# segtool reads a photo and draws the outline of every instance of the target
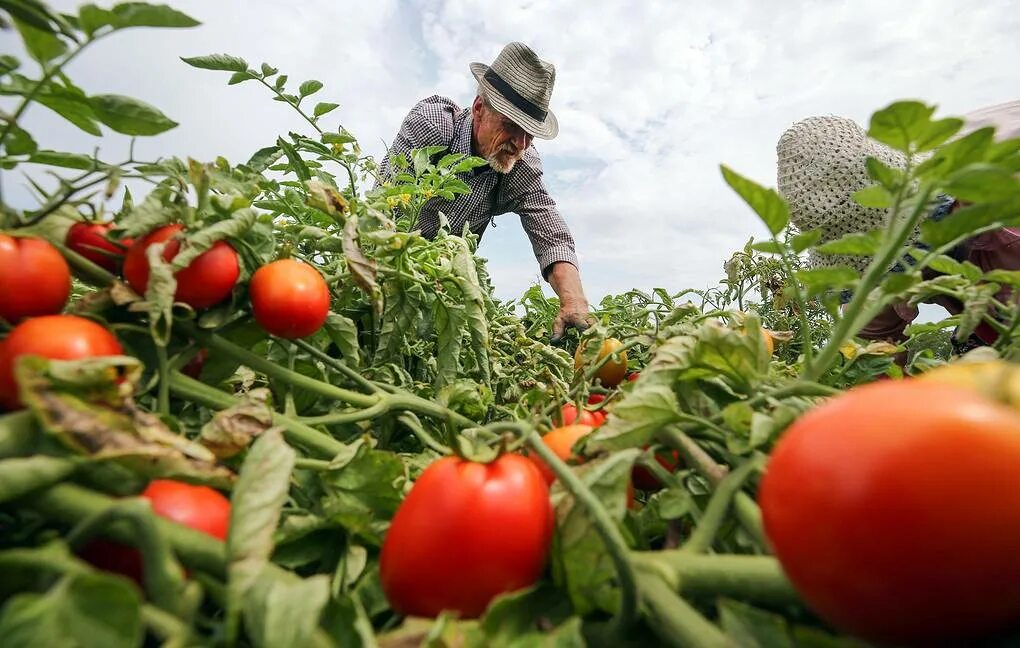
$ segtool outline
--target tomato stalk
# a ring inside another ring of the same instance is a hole
[[[651,618],[648,625],[666,644],[683,648],[694,646],[701,648],[725,648],[733,645],[721,630],[709,621],[668,586],[664,580],[655,574],[638,572],[638,581],[640,585],[642,601]]]
[[[631,552],[630,558],[641,574],[655,574],[675,591],[692,598],[713,599],[720,597],[731,597],[750,602],[773,606],[804,605],[775,557],[737,554],[693,554],[682,549]]]
[[[158,413],[163,417],[167,417],[170,415],[169,400],[169,394],[170,390],[169,381],[169,372],[167,352],[166,346],[162,344],[156,344],[156,353],[157,357],[159,378],[158,383],[157,408]]]
[[[599,500],[562,460],[546,445],[539,434],[530,425],[506,422],[498,425],[501,430],[511,431],[525,438],[533,451],[545,462],[564,486],[589,513],[596,530],[605,543],[615,567],[621,594],[620,607],[612,622],[613,636],[623,632],[634,623],[637,615],[638,592],[635,571],[628,558],[628,547],[619,529]]]
[[[328,435],[298,421],[274,411],[272,415],[274,424],[282,427],[287,441],[316,456],[331,458],[343,450],[344,444]],[[169,383],[171,390],[179,396],[210,408],[223,409],[238,405],[239,401],[236,397],[193,379],[177,371],[171,371]]]
[[[142,498],[132,498],[110,503],[109,507],[85,518],[70,531],[65,540],[74,551],[80,549],[90,540],[105,533],[106,529],[122,520],[129,524],[133,537],[133,541],[141,551],[144,581],[146,592],[155,605],[171,613],[187,617],[198,603],[193,596],[184,596],[186,585],[182,569],[174,557],[166,538],[160,534],[155,524],[156,518],[148,501]]]
[[[293,343],[313,357],[321,361],[328,366],[338,371],[359,385],[368,393],[377,393],[381,391],[380,387],[372,383],[346,364],[338,359],[331,356],[305,341],[297,338]]]
[[[49,519],[73,525],[102,513],[117,503],[115,499],[70,483],[64,483],[26,496],[19,501],[25,508],[36,511]],[[156,516],[154,523],[160,535],[168,540],[174,552],[187,567],[204,571],[222,579],[226,573],[226,552],[224,543],[204,533]],[[103,534],[117,541],[132,544],[137,542],[136,532],[126,525],[116,524],[105,529]]]
[[[696,528],[681,550],[693,553],[703,553],[710,550],[717,534],[736,495],[741,492],[742,485],[752,474],[764,465],[764,455],[759,455],[745,462],[722,479],[717,486]]]

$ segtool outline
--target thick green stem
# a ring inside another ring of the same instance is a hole
[[[424,428],[421,423],[415,415],[409,412],[404,412],[397,417],[400,422],[411,430],[414,435],[427,447],[442,455],[447,455],[452,454],[451,448],[439,442],[429,433]]]
[[[722,479],[716,488],[705,510],[704,515],[686,544],[682,549],[692,553],[702,553],[711,549],[716,535],[724,520],[734,498],[742,487],[744,482],[763,464],[764,457],[756,457],[745,462]]]
[[[616,570],[621,593],[620,609],[612,622],[615,633],[622,633],[634,623],[637,615],[638,592],[635,572],[628,558],[628,547],[618,527],[598,499],[584,483],[544,442],[535,430],[529,426],[519,425],[516,432],[524,435],[530,446],[549,467],[565,487],[588,512],[597,531],[605,543]]]
[[[298,420],[309,425],[331,425],[351,423],[371,419],[384,414],[390,410],[392,404],[388,397],[384,396],[379,402],[367,408],[333,413],[319,416],[309,417],[302,417]]]
[[[648,625],[666,645],[682,648],[725,648],[735,646],[719,628],[710,622],[689,604],[681,598],[660,578],[654,574],[638,572],[642,602],[650,618]]]
[[[701,554],[693,554],[680,549],[675,550],[632,552],[631,559],[640,572],[654,572],[660,575],[677,591],[688,597],[712,599],[720,597],[731,597],[754,603],[775,606],[802,604],[796,592],[784,574],[778,561],[772,556]]]
[[[376,404],[380,397],[376,395],[368,395],[337,387],[282,367],[263,356],[256,354],[229,341],[219,335],[202,330],[188,322],[176,323],[179,329],[200,342],[204,346],[228,356],[257,371],[294,387],[307,390],[334,400],[347,403],[356,407],[364,408]]]
[[[284,436],[288,442],[303,449],[310,454],[324,458],[332,458],[344,449],[344,444],[322,432],[281,414],[273,411],[273,423],[284,428]],[[214,409],[223,409],[240,404],[236,397],[204,384],[177,371],[171,371],[170,376],[170,388],[178,396]]]
[[[169,416],[170,412],[169,403],[169,392],[170,394],[168,359],[166,346],[157,343],[156,349],[159,377],[158,387],[157,410],[160,415],[164,417]]]
[[[708,480],[713,487],[717,486],[725,477],[728,473],[728,469],[716,463],[697,443],[681,430],[674,426],[668,426],[659,431],[657,436],[664,443],[678,450],[686,465],[691,467]]]
[[[24,497],[17,503],[50,519],[69,525],[74,525],[105,511],[116,503],[115,499],[73,484],[65,483]],[[224,543],[202,532],[178,524],[158,516],[154,521],[161,534],[168,539],[176,554],[186,566],[204,571],[223,579],[226,573],[226,553]],[[131,544],[136,541],[136,534],[130,526],[116,523],[105,530],[103,534],[115,540]]]

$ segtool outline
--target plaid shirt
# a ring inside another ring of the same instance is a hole
[[[578,266],[573,237],[544,186],[542,166],[537,152],[532,144],[508,174],[500,174],[487,165],[458,175],[471,188],[470,193],[456,196],[452,202],[437,197],[428,202],[421,211],[419,222],[423,236],[433,238],[438,232],[440,211],[444,212],[453,233],[462,232],[465,223],[479,238],[497,215],[515,211],[519,216],[544,276],[551,264],[562,260]],[[388,179],[396,175],[390,164],[390,155],[401,153],[410,159],[411,150],[436,145],[446,146],[451,153],[471,154],[472,118],[470,108],[460,109],[451,99],[434,95],[418,102],[405,118],[381,166],[381,176]]]

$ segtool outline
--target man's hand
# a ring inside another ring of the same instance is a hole
[[[555,345],[561,341],[567,328],[575,328],[580,332],[588,328],[591,323],[586,303],[583,310],[578,310],[573,307],[562,307],[559,312],[553,323],[553,330],[550,342]]]
[[[573,264],[566,262],[555,262],[550,268],[548,275],[548,281],[557,295],[561,304],[559,313],[554,321],[552,334],[550,342],[556,344],[561,341],[567,328],[575,328],[581,332],[591,324],[589,317],[589,304],[584,294],[578,270]]]

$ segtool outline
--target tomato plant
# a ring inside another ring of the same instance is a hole
[[[909,380],[880,382],[853,389],[811,410],[791,426],[773,452],[761,485],[760,500],[766,531],[785,572],[810,606],[833,624],[873,641],[914,644],[981,636],[1004,628],[1020,617],[1020,568],[1012,555],[1020,539],[1020,474],[1014,469],[1020,460],[1020,421],[1016,413],[973,392],[953,386]]]
[[[104,327],[91,320],[71,315],[48,315],[27,320],[16,326],[0,344],[0,404],[9,409],[18,409],[21,405],[14,373],[14,363],[21,355],[36,355],[51,359],[68,360],[99,356],[119,355],[124,352],[116,337]]]
[[[380,576],[384,592],[394,609],[409,615],[433,617],[447,609],[469,618],[479,616],[495,596],[533,585],[544,570],[553,529],[553,517],[547,488],[538,470],[525,457],[506,453],[488,465],[450,457],[437,460],[423,472],[393,518],[380,555]]]
[[[111,272],[116,272],[129,246],[133,243],[133,239],[127,239],[115,244],[110,238],[110,232],[114,223],[86,223],[82,222],[73,224],[69,229],[66,238],[66,245],[71,250]]]
[[[632,479],[635,487],[642,490],[649,491],[659,490],[662,486],[659,480],[646,468],[636,464],[632,472]],[[676,469],[680,462],[680,457],[678,451],[672,450],[673,451],[658,452],[654,455],[656,460],[667,472],[672,472]]]
[[[12,324],[29,317],[59,313],[64,307],[70,294],[71,286],[70,270],[68,264],[54,246],[45,240],[33,237],[12,237],[0,232],[0,318]]]
[[[290,259],[282,259],[260,267],[251,278],[249,290],[254,316],[259,325],[269,333],[284,338],[299,338],[313,335],[325,322],[329,311],[330,297],[329,288],[319,272],[310,265]]]
[[[177,281],[175,299],[198,309],[208,308],[221,302],[229,296],[238,278],[240,270],[237,253],[224,241],[216,241],[211,247],[196,258],[186,267],[174,274]],[[178,235],[184,232],[184,226],[176,224],[158,228],[133,243],[126,253],[123,270],[125,278],[133,289],[144,296],[148,284],[150,271],[146,251],[152,244],[165,243],[162,259],[172,261],[182,247]]]

